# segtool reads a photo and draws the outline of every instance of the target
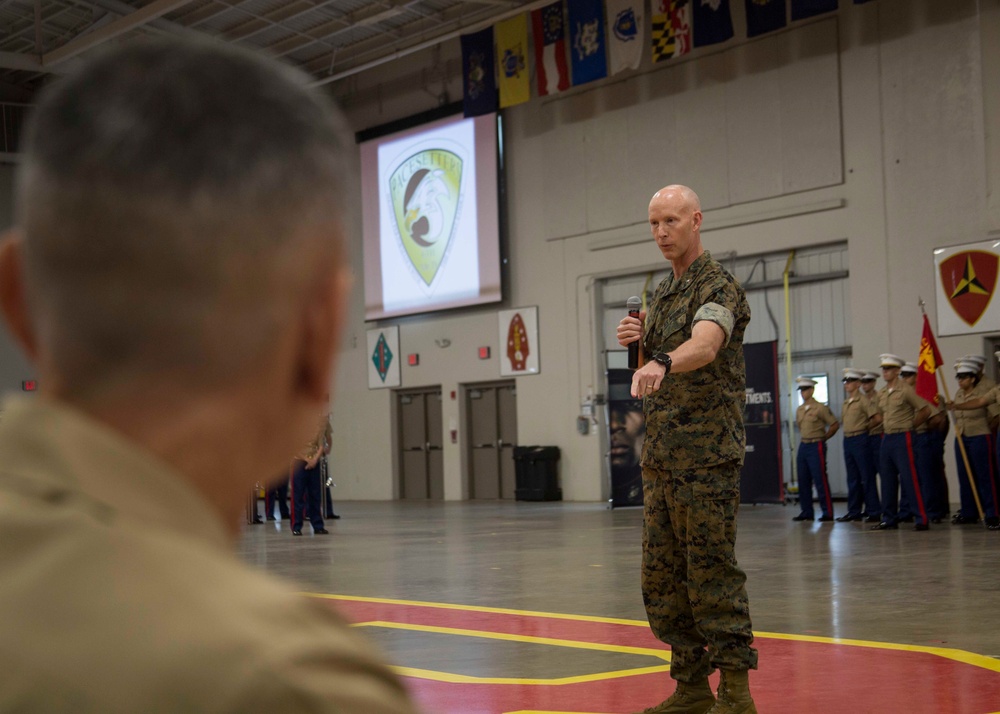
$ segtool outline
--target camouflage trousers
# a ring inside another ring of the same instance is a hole
[[[739,502],[739,465],[724,464],[706,469],[665,471],[643,468],[644,508],[643,551],[641,575],[642,593],[648,620],[654,635],[671,647],[671,678],[690,683],[707,676],[716,668],[734,670],[756,669],[758,656],[751,644],[753,639],[745,577],[735,558],[736,518]]]

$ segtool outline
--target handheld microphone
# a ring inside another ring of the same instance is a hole
[[[628,345],[628,368],[634,370],[638,369],[639,365],[639,341],[637,340]],[[628,299],[626,304],[629,316],[638,318],[640,313],[641,303],[641,298],[634,296]]]

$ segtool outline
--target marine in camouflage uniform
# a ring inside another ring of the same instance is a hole
[[[633,396],[644,396],[646,435],[642,459],[644,498],[643,556],[641,578],[644,603],[652,632],[671,647],[671,676],[680,683],[674,697],[647,712],[756,712],[747,687],[746,671],[757,666],[744,574],[735,557],[736,519],[739,503],[739,479],[745,451],[743,412],[745,397],[745,372],[742,341],[751,313],[743,290],[732,275],[700,247],[701,211],[694,209],[693,238],[698,256],[684,269],[682,260],[673,258],[686,239],[675,235],[670,211],[684,213],[670,202],[660,213],[657,198],[671,190],[697,205],[697,196],[684,187],[666,187],[650,203],[650,221],[662,253],[673,263],[674,271],[657,286],[641,329],[643,352],[653,358],[633,378]],[[718,702],[714,702],[706,678],[716,668],[723,670]],[[636,318],[626,318],[619,327],[619,342],[626,345],[635,332],[628,329]],[[713,352],[699,352],[697,346],[713,335]],[[713,328],[695,330],[700,323],[712,323]]]

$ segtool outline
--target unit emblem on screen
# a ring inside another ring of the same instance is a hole
[[[463,164],[462,158],[450,151],[442,149],[427,149],[405,159],[389,178],[389,188],[399,237],[408,257],[425,284],[430,286],[439,270],[453,236],[461,204],[460,198]]]

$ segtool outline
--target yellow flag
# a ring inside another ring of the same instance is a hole
[[[530,99],[530,87],[527,60],[528,37],[527,32],[527,16],[523,14],[498,23],[495,27],[497,62],[499,81],[500,107],[504,108],[526,102]]]

